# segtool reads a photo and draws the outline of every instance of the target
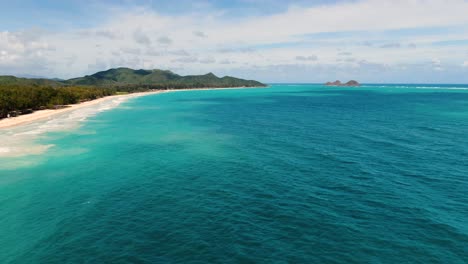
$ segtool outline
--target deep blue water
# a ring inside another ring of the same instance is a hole
[[[357,88],[324,87],[319,85],[282,84],[263,89],[176,92],[132,99],[113,109],[88,118],[78,127],[46,133],[34,139],[35,146],[50,146],[39,154],[16,157],[0,157],[0,263],[468,263],[468,86],[452,85],[374,85]],[[32,132],[49,124],[42,122],[27,128]]]

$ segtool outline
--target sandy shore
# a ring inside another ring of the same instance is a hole
[[[81,108],[90,106],[98,104],[107,100],[111,100],[117,98],[129,98],[161,93],[168,92],[186,91],[203,90],[212,90],[235,89],[245,89],[242,87],[238,87],[234,88],[203,88],[185,89],[163,90],[154,91],[148,92],[134,93],[122,95],[117,95],[109,96],[90,101],[84,102],[79,104],[71,105],[66,108],[54,110],[40,110],[30,114],[10,118],[0,119],[0,129],[5,128],[9,128],[29,123],[43,119],[46,119],[62,113],[73,111]]]
[[[166,91],[151,91],[153,92],[136,93],[121,95],[114,95],[105,97],[90,101],[85,102],[78,104],[70,105],[66,108],[59,109],[55,110],[49,109],[36,111],[33,113],[10,118],[0,119],[0,129],[4,128],[8,128],[21,125],[30,123],[36,121],[49,118],[59,114],[76,110],[81,108],[90,106],[98,104],[108,100],[112,100],[116,98],[130,98],[149,95],[153,94],[162,93]]]

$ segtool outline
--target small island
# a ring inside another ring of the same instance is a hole
[[[360,83],[354,80],[351,80],[345,83],[341,83],[341,81],[337,80],[334,82],[328,82],[324,84],[327,86],[342,86],[351,87],[360,86]]]

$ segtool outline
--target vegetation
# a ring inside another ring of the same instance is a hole
[[[112,89],[105,89],[93,87],[77,87],[73,86],[65,87],[38,86],[12,85],[0,85],[0,118],[5,118],[10,114],[12,116],[30,113],[36,110],[45,109],[51,109],[60,107],[64,105],[73,104],[83,101],[91,100],[110,95],[116,92]]]
[[[258,87],[266,85],[259,82],[250,80],[245,80],[227,76],[220,78],[211,73],[204,75],[180,76],[170,71],[156,70],[134,70],[127,68],[118,68],[96,73],[92,75],[66,80],[35,79],[19,78],[12,76],[0,76],[0,118],[22,114],[30,113],[36,110],[57,108],[65,105],[77,103],[81,101],[90,100],[114,94],[121,94],[154,90],[200,88],[245,87]]]
[[[219,78],[212,73],[201,75],[181,76],[171,72],[172,71],[156,70],[134,70],[127,68],[117,68],[104,71],[88,76],[68,80],[63,82],[66,84],[79,85],[88,85],[104,87],[136,87],[145,87],[151,89],[167,89],[190,88],[213,87],[251,87],[266,86],[260,82],[249,80],[245,80],[227,76],[222,78]]]
[[[63,86],[63,84],[57,81],[48,79],[36,79],[20,78],[13,76],[0,76],[0,86],[9,85],[18,85],[29,86],[33,85],[38,86],[47,86],[56,87]]]

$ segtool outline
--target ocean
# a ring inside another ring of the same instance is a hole
[[[468,263],[468,85],[365,85],[361,87],[329,87],[311,84],[272,84],[270,88],[173,92],[135,98],[124,101],[113,100],[91,108],[79,110],[25,126],[0,130],[0,263]]]

